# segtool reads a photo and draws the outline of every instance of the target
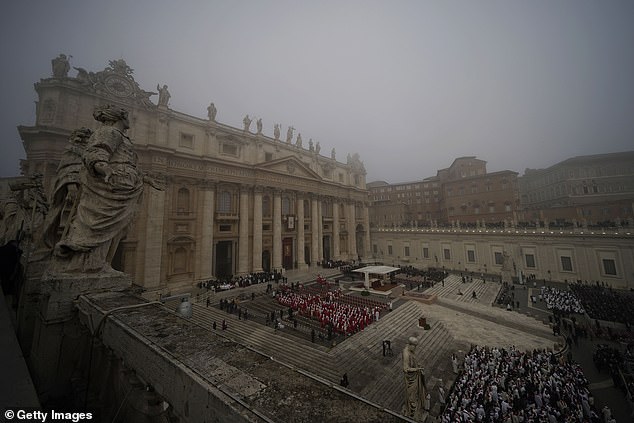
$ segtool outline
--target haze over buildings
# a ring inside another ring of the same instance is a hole
[[[434,174],[458,157],[473,155],[487,161],[489,171],[510,170],[522,173],[525,167],[543,168],[573,156],[631,150],[634,128],[630,123],[634,108],[634,52],[630,46],[634,35],[634,4],[627,1],[596,2],[582,1],[507,3],[498,2],[330,1],[316,3],[201,1],[178,2],[12,1],[4,6],[0,29],[4,57],[0,128],[3,145],[0,176],[16,175],[23,150],[16,126],[33,124],[36,95],[32,83],[50,72],[50,60],[62,52],[72,56],[70,65],[92,71],[102,70],[111,59],[125,58],[143,89],[154,91],[157,83],[169,85],[172,108],[201,118],[206,116],[206,108],[212,100],[218,108],[218,121],[240,128],[244,114],[262,118],[265,134],[272,135],[274,123],[295,127],[305,140],[319,141],[325,152],[334,147],[340,160],[350,153],[359,152],[368,172],[367,181],[384,180],[391,182],[417,180]]]

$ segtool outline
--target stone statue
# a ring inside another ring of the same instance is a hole
[[[279,140],[280,136],[280,124],[276,124],[278,123],[274,124],[274,138],[275,140]]]
[[[298,133],[298,135],[296,141],[296,146],[300,148],[302,148],[302,140],[301,133]]]
[[[168,86],[167,85],[163,85],[162,89],[158,83],[157,85],[157,89],[159,93],[158,106],[163,106],[167,107],[168,105],[169,100],[171,96],[168,90]]]
[[[57,78],[62,78],[67,77],[70,67],[69,60],[65,54],[61,54],[56,58],[52,59],[52,68],[53,76]]]
[[[512,261],[510,256],[508,252],[504,251],[502,255],[502,271],[507,272],[511,270]]]
[[[260,118],[258,118],[256,122],[257,134],[261,134],[262,132],[262,126],[263,128],[262,119]]]
[[[213,122],[216,118],[217,110],[213,102],[210,104],[207,109],[208,113],[208,119]]]
[[[309,141],[309,151],[314,151],[314,144],[312,138],[310,138]]]
[[[63,154],[57,169],[57,176],[53,184],[52,190],[49,196],[49,212],[44,223],[42,234],[42,242],[47,248],[52,249],[59,240],[58,231],[59,230],[64,210],[75,211],[81,187],[80,172],[84,166],[83,161],[83,153],[89,138],[92,134],[91,130],[87,128],[81,128],[72,132],[69,138],[69,142]],[[68,228],[68,221],[63,225]],[[73,217],[72,214],[69,219]]]
[[[287,132],[286,141],[287,143],[291,143],[293,135],[294,128],[291,126],[289,126]]]
[[[331,159],[335,160],[336,158],[336,152],[335,148],[332,148],[331,153]]]
[[[426,391],[424,375],[424,369],[418,366],[415,357],[415,350],[419,340],[413,336],[408,339],[408,344],[404,349],[402,354],[406,396],[405,399],[404,414],[409,417],[417,420],[421,419],[424,407],[424,399],[426,396]]]
[[[249,128],[252,121],[248,114],[243,118],[244,130],[244,131],[249,132]]]
[[[317,142],[315,146],[315,151],[318,155],[320,153],[321,147],[319,142]]]
[[[110,264],[120,241],[125,235],[134,216],[143,188],[143,175],[137,167],[137,157],[130,139],[124,133],[129,127],[128,112],[124,109],[108,105],[97,108],[93,114],[94,118],[102,124],[88,140],[83,157],[83,166],[80,170],[81,192],[68,232],[55,246],[52,273],[118,273],[111,268]]]

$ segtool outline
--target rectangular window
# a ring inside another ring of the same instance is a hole
[[[535,262],[535,256],[532,254],[526,254],[525,257],[526,268],[534,268],[536,267]]]
[[[500,252],[494,252],[494,261],[496,265],[502,265],[504,260],[503,258],[503,254]]]
[[[219,231],[222,232],[231,232],[232,228],[232,225],[222,224],[220,224],[219,227]]]
[[[423,253],[423,258],[428,259],[429,259],[429,248],[427,247],[423,247],[422,251]]]
[[[392,245],[388,245],[388,255],[392,255],[393,253]]]
[[[222,144],[222,153],[225,154],[234,156],[238,156],[238,148],[236,145],[228,144],[224,143],[226,144]]]
[[[376,254],[377,254],[378,250],[378,248],[376,244],[373,244],[373,253]]]
[[[404,255],[405,257],[409,257],[410,255],[410,248],[409,246],[405,246],[404,249]]]
[[[475,263],[476,259],[475,258],[475,251],[473,250],[467,250],[467,261],[471,263]]]
[[[560,256],[562,268],[563,271],[572,272],[573,270],[572,262],[571,257],[565,256]]]
[[[443,248],[444,259],[447,260],[451,260],[451,253],[450,249],[446,248],[444,250]]]
[[[604,274],[607,275],[617,276],[616,265],[615,260],[611,259],[602,259]]]
[[[265,152],[265,161],[272,161],[273,159],[273,153],[267,152]]]
[[[194,135],[182,133],[179,142],[179,146],[189,148],[193,148]]]

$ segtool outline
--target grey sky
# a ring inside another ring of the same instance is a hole
[[[244,114],[263,118],[265,134],[271,135],[274,122],[296,127],[306,144],[310,138],[321,143],[323,154],[335,147],[340,161],[349,153],[359,152],[368,172],[367,180],[408,181],[434,175],[437,169],[448,167],[457,156],[475,155],[488,162],[488,171],[546,167],[571,156],[633,150],[634,142],[634,1],[537,0],[527,1],[344,1],[244,1],[70,0],[46,1],[10,0],[3,2],[0,31],[3,56],[0,131],[2,142],[0,176],[16,175],[24,154],[16,126],[34,124],[36,95],[32,83],[51,75],[50,60],[60,53],[72,55],[71,65],[94,71],[103,70],[111,59],[123,58],[135,71],[135,78],[145,90],[154,90],[157,83],[169,85],[172,108],[202,118],[210,101],[215,103],[220,121],[240,128]]]

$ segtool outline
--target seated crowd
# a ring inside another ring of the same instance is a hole
[[[574,313],[581,314],[585,312],[579,300],[573,292],[561,290],[551,287],[541,286],[541,295],[546,304],[547,308],[551,310],[566,314]]]
[[[570,285],[570,289],[581,302],[584,308],[590,317],[594,319],[623,323],[629,326],[634,320],[634,295],[630,292],[616,290],[598,283],[592,284],[582,284],[580,280]]]
[[[457,379],[447,400],[447,405],[441,417],[441,422],[553,422],[600,422],[599,417],[592,406],[593,400],[588,389],[588,382],[579,365],[568,363],[563,363],[551,352],[536,350],[528,353],[522,352],[513,347],[509,349],[473,346],[470,352],[465,356],[463,373]]]
[[[374,321],[378,319],[381,310],[378,306],[370,307],[361,307],[339,301],[342,296],[342,291],[338,289],[324,292],[323,294],[300,293],[283,286],[276,296],[277,301],[281,304],[291,308],[303,316],[317,320],[320,322],[322,329],[330,325],[334,332],[346,335],[352,334],[362,330]]]

